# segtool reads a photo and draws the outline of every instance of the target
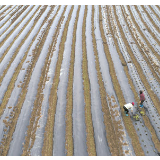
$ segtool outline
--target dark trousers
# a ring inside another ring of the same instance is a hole
[[[144,100],[142,100],[140,104],[141,105],[143,105]]]
[[[125,111],[127,115],[129,111],[124,105],[123,108]]]

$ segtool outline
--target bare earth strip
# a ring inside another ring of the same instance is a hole
[[[66,113],[65,118],[66,116],[66,137],[65,135],[66,143],[65,141],[66,155],[69,156],[73,156],[74,154],[73,137],[73,124],[72,120],[73,121],[72,117],[73,107],[73,82],[74,70],[75,54],[75,50],[76,34],[77,24],[80,10],[80,6],[79,5],[77,12],[76,20],[74,24],[73,38],[72,43],[72,48],[71,55],[70,66],[68,78],[67,96],[67,98]]]
[[[65,155],[70,156],[79,155],[100,156],[98,155],[127,156],[132,155],[141,156],[160,155],[160,106],[159,88],[160,82],[160,38],[158,34],[160,31],[159,25],[160,17],[160,5],[152,7],[150,6],[62,6],[30,6],[24,5],[20,6],[4,5],[0,5],[0,105],[0,156],[28,156],[33,155],[52,156]],[[146,96],[146,100],[142,109],[145,115],[135,112],[139,115],[140,121],[135,121],[131,114],[127,117],[124,112],[123,105],[131,101],[135,102],[134,112],[139,103],[139,90],[143,89]],[[79,88],[74,86],[80,84]],[[78,81],[77,77],[82,79]]]
[[[86,38],[85,34],[86,30],[86,24],[87,10],[87,6],[85,6],[85,10],[83,22],[82,35],[82,47],[83,53],[82,58],[83,56],[82,65],[82,72],[83,82],[84,90],[85,108],[85,116],[86,128],[87,138],[86,136],[87,142],[87,147],[88,155],[91,156],[95,156],[96,154],[95,142],[94,137],[94,133],[92,121],[91,106],[91,101],[90,88],[90,84],[88,72],[87,54],[86,47]]]
[[[19,98],[19,102],[18,100],[16,107],[15,105],[12,113],[12,117],[8,125],[9,129],[8,134],[4,140],[4,141],[6,141],[1,144],[6,143],[5,148],[2,155],[8,154],[7,153],[11,139],[12,139],[12,136],[11,135],[13,134],[17,121],[19,115],[21,110],[22,105],[25,99],[25,96],[27,92],[27,87],[29,83],[30,79],[30,78],[32,74],[31,69],[32,71],[36,63],[37,58],[38,60],[38,51],[34,53],[37,53],[37,54],[34,55],[32,61],[33,59],[33,63],[29,65],[29,67],[27,69],[27,73],[24,81],[22,86],[22,90]],[[43,46],[44,40],[42,39],[46,38],[44,36],[37,46],[41,44],[41,46]],[[39,48],[39,52],[40,50],[42,48]]]
[[[67,21],[65,24],[65,28],[63,32],[63,37],[60,44],[60,48],[58,58],[56,67],[55,71],[55,75],[54,77],[52,86],[49,99],[49,105],[47,121],[45,129],[44,140],[42,151],[42,155],[51,156],[53,155],[53,137],[55,115],[56,111],[57,99],[57,91],[59,82],[60,70],[63,58],[64,46],[66,40],[68,27],[70,19],[71,19],[72,12],[74,8],[74,6],[73,5],[69,13]],[[66,8],[66,6],[64,11],[65,13]]]
[[[107,44],[104,44],[104,47],[107,52],[105,52],[106,54],[107,59],[110,67],[110,71],[112,79],[113,85],[114,83],[114,88],[116,92],[117,97],[119,101],[120,107],[121,105],[122,116],[124,123],[128,133],[132,141],[132,143],[134,150],[137,156],[138,155],[144,155],[144,153],[141,147],[139,142],[138,137],[135,130],[133,125],[131,119],[126,118],[128,117],[123,116],[124,115],[123,112],[123,106],[126,102],[121,89],[120,85],[116,76],[115,76],[116,74],[113,63],[111,56],[109,53],[110,53],[109,49]],[[103,29],[103,25],[100,21],[100,28],[102,36],[103,41],[106,42],[105,34],[104,33]],[[109,22],[109,29],[108,36],[110,33],[113,34],[113,32],[111,28],[111,24]],[[117,44],[115,39],[114,38],[115,45],[118,52],[119,52],[119,48]],[[108,14],[107,13],[108,20],[110,19]]]

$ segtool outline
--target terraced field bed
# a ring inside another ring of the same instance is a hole
[[[112,156],[158,156],[160,152],[160,6],[91,6],[38,5],[22,6],[10,5],[0,5],[0,155],[3,156]],[[135,101],[134,112],[136,114],[139,101],[139,90],[143,90],[146,98],[143,109],[145,116],[138,113],[140,120],[137,121],[131,116],[126,117],[123,110],[123,104]]]

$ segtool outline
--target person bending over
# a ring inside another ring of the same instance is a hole
[[[125,113],[127,117],[130,109],[133,115],[133,110],[134,102],[131,103],[128,103],[123,106],[123,108],[125,112]]]

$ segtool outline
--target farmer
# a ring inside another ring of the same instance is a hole
[[[140,103],[139,107],[143,108],[143,102],[145,101],[145,97],[143,91],[141,90],[139,91],[140,95],[140,102],[138,103]]]
[[[130,103],[128,103],[123,106],[126,116],[128,116],[128,113],[130,109],[133,115],[133,110],[134,102]]]

